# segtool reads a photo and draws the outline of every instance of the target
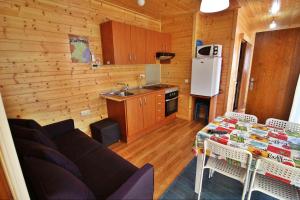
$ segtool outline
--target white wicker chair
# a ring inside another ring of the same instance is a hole
[[[278,119],[273,118],[269,118],[267,119],[265,124],[272,127],[278,128],[285,129],[288,123],[288,121],[286,121]]]
[[[226,112],[225,115],[227,117],[234,118],[240,120],[251,122],[253,123],[257,123],[258,121],[257,117],[253,115],[241,113],[233,112]]]
[[[287,130],[293,132],[299,132],[300,134],[300,124],[291,122],[288,122],[285,128],[285,130]]]
[[[252,154],[248,151],[221,144],[208,139],[204,141],[204,152],[210,152],[212,154],[220,156],[220,159],[210,156],[208,156],[207,162],[203,162],[202,170],[201,171],[198,196],[198,200],[200,199],[203,179],[204,169],[210,169],[241,182],[244,186],[242,197],[243,200],[247,191],[251,161],[252,161]],[[233,161],[237,161],[245,165],[246,167],[239,166],[230,164],[224,159],[229,159]],[[203,160],[206,161],[206,153],[203,154],[204,157]]]
[[[263,175],[261,175],[266,173],[284,179],[293,183],[297,182],[299,185],[300,181],[300,169],[286,165],[266,158],[262,158],[257,160],[256,166],[252,178],[249,191],[248,200],[250,200],[253,191],[257,191],[261,192],[278,199],[283,200],[300,200],[300,191],[296,187],[282,181]],[[262,174],[257,173],[261,172]]]

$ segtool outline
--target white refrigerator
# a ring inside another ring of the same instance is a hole
[[[220,57],[207,57],[205,58],[194,58],[192,62],[192,66],[191,87],[191,94],[195,95],[206,96],[211,97],[217,95],[219,92],[220,80],[221,72],[222,58]]]

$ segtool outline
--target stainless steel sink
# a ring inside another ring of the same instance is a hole
[[[134,93],[126,91],[116,91],[108,93],[111,95],[124,96],[129,96],[134,95]]]

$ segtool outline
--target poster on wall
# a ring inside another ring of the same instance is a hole
[[[91,61],[91,53],[89,47],[88,38],[83,36],[69,35],[69,39],[71,55],[71,59],[73,63],[90,63]]]

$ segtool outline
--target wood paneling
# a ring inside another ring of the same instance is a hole
[[[254,85],[253,90],[249,90],[249,94],[247,104],[246,111],[257,116],[260,122],[264,122],[267,118],[272,117],[285,120],[288,120],[292,104],[297,81],[300,71],[300,61],[299,57],[300,51],[300,28],[295,29],[289,29],[277,31],[258,33],[256,37],[251,74],[251,78],[254,78]]]
[[[140,168],[147,163],[153,164],[155,169],[154,171],[155,175],[154,182],[154,199],[158,199],[159,197],[168,187],[190,161],[194,157],[191,151],[191,146],[194,141],[196,133],[203,127],[203,124],[196,122],[191,122],[177,118],[176,120],[156,130],[129,144],[121,143],[112,144],[111,149]]]
[[[171,17],[167,17],[162,19],[162,32],[170,33],[171,35],[172,52],[173,52],[177,55],[172,59],[171,64],[166,64],[161,66],[161,78],[162,82],[180,86],[179,87],[179,98],[178,111],[177,116],[186,119],[190,119],[190,114],[191,110],[190,105],[190,83],[185,83],[185,79],[190,80],[191,74],[192,47],[193,39],[193,25],[194,19],[193,14],[185,14]]]
[[[166,0],[145,0],[146,4],[142,7],[138,5],[136,0],[104,0],[107,2],[113,3],[113,4],[128,8],[137,12],[142,13],[146,15],[151,16],[157,19],[160,19],[165,16],[175,15],[182,14],[193,13],[199,10],[200,2],[201,1],[193,0],[174,0],[170,1]]]
[[[241,11],[247,16],[245,19],[249,24],[252,30],[253,31],[257,32],[269,30],[269,25],[274,17],[278,25],[276,29],[280,29],[291,28],[300,26],[300,0],[283,0],[279,1],[280,3],[280,9],[278,13],[274,16],[271,15],[269,11],[272,6],[273,0],[263,0],[265,1],[257,0],[238,0],[241,7]]]
[[[145,28],[160,31],[160,22],[154,19],[101,1],[91,0],[11,0],[9,1],[1,1],[0,8],[0,87],[7,113],[9,117],[34,118],[42,124],[46,124],[69,118],[75,119],[76,126],[84,131],[89,133],[89,124],[107,116],[105,100],[99,97],[99,93],[111,89],[118,89],[115,82],[125,82],[132,86],[138,86],[138,75],[144,72],[144,65],[104,66],[93,71],[89,64],[71,63],[68,34],[87,36],[92,51],[102,62],[102,51],[99,25],[105,21],[112,20]],[[91,109],[91,116],[80,116],[80,110]]]
[[[228,92],[227,111],[231,111],[233,110],[234,98],[236,90],[237,77],[238,71],[238,67],[240,55],[241,42],[244,40],[248,43],[247,52],[247,57],[245,61],[244,70],[247,75],[245,76],[243,81],[245,90],[242,95],[243,95],[243,104],[246,105],[248,89],[250,75],[253,52],[253,48],[255,39],[255,32],[252,30],[248,21],[249,20],[242,8],[238,9],[237,23],[235,37],[233,52],[232,61],[231,75]],[[245,110],[241,110],[239,111],[243,111]]]
[[[195,39],[200,39],[206,44],[220,44],[223,46],[222,55],[222,66],[220,88],[220,93],[217,97],[216,115],[223,115],[227,109],[227,104],[229,96],[229,88],[231,76],[232,62],[233,51],[235,38],[237,19],[237,10],[230,10],[222,12],[213,14],[202,14],[198,13],[196,16]]]

